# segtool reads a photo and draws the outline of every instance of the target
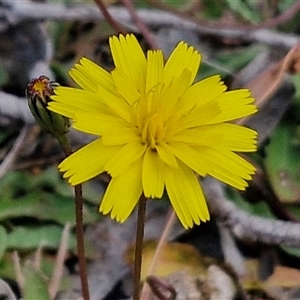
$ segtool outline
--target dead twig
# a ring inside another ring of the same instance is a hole
[[[160,27],[169,27],[188,30],[196,32],[201,35],[209,35],[218,37],[238,39],[247,42],[257,42],[268,45],[288,49],[297,44],[299,38],[295,35],[282,33],[262,28],[255,29],[243,28],[239,26],[232,27],[222,26],[209,26],[205,24],[200,25],[190,19],[185,19],[172,13],[156,9],[137,9],[136,12],[139,17],[147,26]],[[6,23],[0,23],[0,31],[5,30],[9,24],[16,24],[25,20],[61,20],[65,21],[72,20],[94,21],[105,20],[105,17],[95,9],[95,5],[85,4],[69,6],[58,3],[37,3],[22,1],[16,1],[11,3],[8,8],[1,8],[1,12]],[[122,7],[115,7],[111,6],[108,10],[112,17],[118,20],[119,23],[132,29],[132,18],[126,9]],[[134,28],[139,31],[138,27]]]
[[[54,299],[59,289],[61,280],[63,275],[64,261],[65,261],[68,249],[68,243],[70,232],[70,225],[68,222],[64,227],[62,234],[62,236],[60,246],[57,254],[56,257],[54,270],[48,287],[48,291],[51,299]]]
[[[288,221],[274,220],[252,215],[238,208],[226,197],[221,183],[211,178],[206,178],[203,182],[203,186],[210,209],[211,214],[215,216],[223,225],[227,226],[237,238],[251,242],[278,245],[283,245],[291,247],[300,247],[300,224]]]
[[[4,160],[0,166],[0,178],[1,178],[10,170],[12,166],[23,146],[26,139],[26,137],[29,131],[29,125],[25,125],[21,131],[21,132],[15,142],[11,150]]]

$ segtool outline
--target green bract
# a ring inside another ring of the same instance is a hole
[[[69,119],[52,111],[48,110],[47,105],[51,101],[50,96],[54,94],[53,89],[59,85],[58,83],[51,81],[45,76],[40,76],[40,77],[31,81],[28,85],[26,92],[29,107],[33,115],[37,122],[41,127],[47,131],[54,137],[59,140],[68,132],[70,124]]]

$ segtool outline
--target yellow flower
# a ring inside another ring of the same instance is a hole
[[[200,62],[201,56],[193,47],[189,47],[184,42],[180,42],[165,64],[161,50],[148,51],[146,58],[134,35],[130,34],[110,37],[111,52],[116,68],[110,73],[84,57],[70,72],[70,75],[82,89],[63,87],[57,87],[48,108],[73,120],[73,127],[78,130],[99,136],[96,140],[85,146],[66,159],[59,165],[59,169],[73,186],[88,180],[103,172],[108,172],[112,177],[100,206],[100,211],[121,222],[128,218],[143,193],[148,198],[162,198],[165,189],[178,218],[186,229],[209,219],[209,213],[197,176],[212,176],[238,189],[244,190],[256,169],[234,152],[252,152],[256,150],[256,131],[227,122],[252,114],[257,110],[248,90],[226,91],[226,87],[219,76],[213,76],[193,84]]]

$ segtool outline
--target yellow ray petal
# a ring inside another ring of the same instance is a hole
[[[136,128],[121,128],[123,129],[118,129],[117,131],[110,134],[108,133],[104,133],[106,134],[102,136],[103,144],[108,145],[120,145],[124,144],[129,143],[140,141],[140,136],[139,136],[137,131]]]
[[[205,221],[209,220],[209,214],[206,202],[199,183],[196,176],[193,171],[182,163],[179,163],[179,168],[175,169],[166,165],[164,169],[166,189],[170,199],[170,201],[179,219],[184,227],[187,228],[192,227],[194,223],[196,224],[200,224],[200,221]]]
[[[108,160],[118,151],[119,147],[113,146],[107,146],[103,145],[101,139],[98,139],[83,147],[64,160],[58,167],[60,172],[64,172],[63,178],[68,178],[69,184],[76,185],[86,181],[100,174],[105,171],[104,167]]]
[[[106,191],[99,210],[104,214],[111,213],[111,217],[116,219],[117,221],[122,222],[126,220],[133,210],[142,194],[142,182],[141,178],[142,168],[142,164],[141,160],[132,165],[126,172],[116,177],[112,178]]]
[[[87,91],[97,92],[97,85],[101,85],[111,93],[115,93],[114,90],[114,84],[110,74],[105,70],[90,60],[86,58],[82,58],[78,64],[75,64],[74,68],[70,70],[69,74],[77,84]]]
[[[162,51],[159,50],[155,51],[148,51],[147,54],[147,62],[146,89],[146,93],[148,93],[151,89],[162,81],[163,65],[163,56]]]
[[[107,135],[112,135],[120,131],[126,131],[129,129],[134,131],[131,125],[123,119],[116,116],[111,115],[102,113],[78,113],[74,116],[74,120],[73,127],[76,129],[87,133],[104,136]]]
[[[250,91],[246,89],[240,89],[242,90],[237,90],[226,92],[215,99],[217,101],[221,111],[221,113],[211,120],[211,124],[221,122],[231,121],[237,119],[253,114],[257,112],[257,108],[254,104],[254,99],[250,95]]]
[[[178,166],[176,159],[171,149],[165,142],[161,142],[160,144],[156,145],[156,149],[158,153],[160,158],[162,161],[170,166],[177,168]]]
[[[174,50],[167,61],[164,69],[163,82],[167,85],[174,79],[178,78],[182,73],[186,69],[191,72],[191,75],[189,85],[193,82],[197,73],[199,66],[201,57],[199,53],[192,47],[188,47],[186,43],[180,42]]]
[[[102,88],[102,86],[98,86],[98,90],[97,93],[102,102],[114,112],[119,116],[128,122],[130,121],[131,107],[122,97],[113,95],[114,94],[109,93],[106,89]]]
[[[190,111],[184,115],[179,115],[180,118],[176,121],[178,131],[185,129],[197,127],[204,125],[210,124],[221,112],[221,110],[219,106],[217,101],[213,100],[202,105],[199,105],[195,107]]]
[[[146,145],[144,145],[139,141],[134,141],[123,146],[117,153],[113,155],[109,161],[107,163],[105,167],[105,170],[113,177],[117,176],[123,173],[135,162],[140,158],[142,157],[146,149]]]
[[[102,113],[107,111],[107,107],[96,94],[88,91],[73,88],[65,87],[57,87],[55,90],[55,95],[51,96],[52,101],[48,104],[49,109],[53,111],[64,115],[68,117],[73,118],[74,114],[79,111],[80,112],[84,112],[88,113],[90,112],[97,113]]]
[[[131,105],[135,102],[141,98],[140,92],[139,91],[131,79],[127,77],[123,70],[118,68],[119,69],[116,69],[111,73],[117,90],[120,94],[127,102],[130,106]]]
[[[123,35],[119,35],[119,38],[115,36],[111,37],[109,40],[111,51],[116,68],[120,68],[133,82],[142,95],[145,93],[145,87],[146,65],[146,59],[144,54],[139,44],[134,35],[129,34],[124,37]]]
[[[191,110],[191,109],[197,105],[204,105],[208,103],[217,97],[225,92],[227,88],[224,83],[221,79],[220,75],[215,75],[210,77],[209,77],[198,82],[193,85],[186,90],[185,94],[181,97],[181,101],[178,104],[178,108],[181,114],[185,114]]]
[[[254,99],[250,97],[250,93],[249,90],[244,89],[240,90],[226,92],[222,92],[216,97],[206,103],[202,104],[201,101],[194,107],[189,111],[186,112],[186,114],[179,123],[180,129],[190,128],[205,125],[213,124],[230,121],[246,116],[253,114],[257,111],[257,107],[253,103]],[[221,89],[220,87],[219,91],[220,93]],[[183,98],[186,96],[184,94]],[[185,106],[185,111],[187,108]],[[187,98],[191,98],[190,96]]]
[[[157,152],[152,150],[153,149],[148,148],[145,153],[143,160],[142,179],[144,193],[147,198],[161,198],[163,194],[164,189],[163,170],[163,163],[160,158]]]
[[[184,143],[178,142],[170,142],[169,146],[173,154],[177,157],[188,166],[192,169],[198,174],[202,176],[206,176],[211,170],[211,166],[209,162],[210,161],[205,160],[201,154],[201,149],[199,150],[198,151],[188,145]]]
[[[180,75],[180,76],[163,89],[161,97],[162,106],[161,107],[161,111],[162,111],[165,118],[167,120],[172,113],[177,113],[178,107],[178,103],[180,98],[184,93],[190,85],[191,72],[189,70],[185,69]]]
[[[219,124],[208,125],[190,129],[186,129],[179,132],[173,136],[172,140],[198,146],[208,146],[216,148],[224,148],[228,149],[232,151],[243,152],[247,152],[256,151],[256,144],[257,132],[248,128],[228,123],[217,123]]]
[[[257,150],[257,132],[249,128],[229,123],[221,123],[207,126],[203,126],[206,128],[201,128],[201,131],[205,132],[206,138],[209,139],[209,136],[217,135],[218,132],[223,137],[219,141],[219,143],[214,145],[216,149],[220,148],[224,148],[228,149],[232,151],[241,152],[252,152]]]
[[[201,153],[204,159],[208,161],[212,167],[208,174],[238,189],[244,190],[248,185],[246,180],[250,180],[255,171],[255,167],[248,162],[244,159],[236,154],[225,149],[220,149],[220,151],[212,148],[202,148]]]

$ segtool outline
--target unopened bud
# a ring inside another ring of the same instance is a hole
[[[31,80],[31,81],[28,85],[26,92],[29,107],[38,124],[44,129],[50,133],[51,135],[59,140],[68,132],[70,125],[69,119],[52,111],[48,110],[47,105],[51,100],[50,96],[54,94],[53,89],[60,85],[54,81],[50,81],[48,77],[44,76],[40,76],[39,78]]]

